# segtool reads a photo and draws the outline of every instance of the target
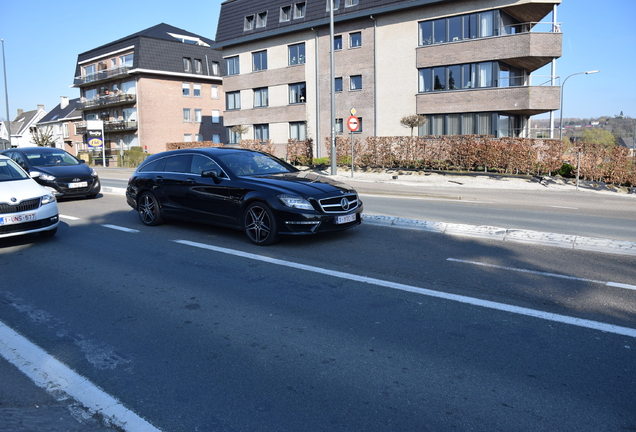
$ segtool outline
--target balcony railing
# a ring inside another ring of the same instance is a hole
[[[121,131],[134,130],[138,129],[138,125],[136,121],[104,121],[104,132],[117,132]],[[86,122],[75,122],[76,134],[85,134],[87,131],[87,127]]]
[[[115,77],[128,74],[130,68],[131,67],[127,66],[114,67],[116,68],[106,69],[102,70],[95,73],[76,77],[74,79],[74,85],[82,85]]]
[[[134,103],[136,100],[136,94],[125,94],[121,93],[123,94],[106,95],[93,99],[81,101],[76,104],[76,109],[83,110],[110,105],[128,103]]]

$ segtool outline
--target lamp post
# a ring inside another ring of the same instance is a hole
[[[7,85],[6,69],[6,65],[4,45],[4,39],[1,39],[2,45],[2,55],[3,59],[4,79],[5,93],[6,113],[6,117],[7,115],[6,121],[8,136],[9,145],[11,148],[11,122],[9,116],[9,103]]]
[[[588,71],[576,73],[570,75],[566,77],[561,85],[560,110],[560,124],[559,122],[560,132],[559,136],[562,141],[563,129],[563,102],[564,96],[563,98],[564,88],[565,82],[571,77],[575,75],[584,74],[592,74],[600,72],[599,70],[594,70],[592,71]]]

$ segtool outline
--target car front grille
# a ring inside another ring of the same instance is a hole
[[[57,185],[64,194],[75,195],[79,195],[89,193],[93,187],[95,183],[95,179],[91,177],[78,179],[79,181],[83,181],[87,182],[87,187],[77,188],[69,188],[67,184],[73,183],[78,181],[77,178],[61,178],[56,180]]]
[[[319,200],[319,203],[322,209],[326,213],[330,213],[347,212],[355,209],[359,207],[359,202],[357,194],[349,194],[340,196],[327,198]]]
[[[0,203],[0,214],[8,214],[21,212],[26,211],[34,210],[40,207],[40,198],[34,198],[36,199],[31,199],[23,201],[15,205],[4,203]]]

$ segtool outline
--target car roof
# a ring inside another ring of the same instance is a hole
[[[9,149],[11,150],[24,152],[25,154],[29,154],[36,153],[40,154],[48,152],[65,152],[65,150],[57,148],[49,147],[38,146],[34,147],[25,147]]]

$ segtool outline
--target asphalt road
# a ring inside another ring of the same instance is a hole
[[[336,235],[288,239],[268,249],[251,246],[241,232],[181,223],[145,228],[120,196],[105,195],[97,199],[60,202],[63,224],[55,238],[4,239],[0,248],[0,314],[1,320],[162,431],[444,431],[449,430],[494,431],[611,431],[636,429],[636,352],[636,257],[446,236],[440,234],[367,225]]]

